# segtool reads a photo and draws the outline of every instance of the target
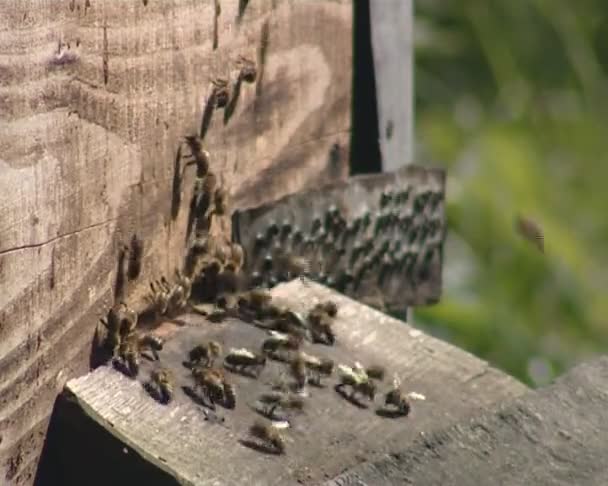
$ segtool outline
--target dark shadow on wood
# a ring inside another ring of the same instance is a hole
[[[383,407],[376,410],[376,415],[380,417],[393,419],[396,418],[402,418],[407,416],[408,414],[395,409],[391,409],[385,408]]]
[[[280,455],[280,452],[273,447],[258,443],[254,441],[247,439],[239,439],[239,443],[244,446],[254,450],[261,453],[271,455]]]
[[[89,486],[125,485],[144,484],[163,486],[171,486],[180,484],[175,479],[158,467],[144,459],[85,414],[75,401],[62,393],[55,403],[41,457],[34,481],[34,486],[81,486],[85,484]],[[106,464],[112,466],[99,468],[100,464]]]
[[[181,153],[182,146],[180,142],[176,155],[174,162],[174,168],[172,188],[171,211],[171,216],[174,221],[177,217],[178,216],[181,203],[182,179],[181,161],[182,157],[182,151]]]
[[[215,108],[216,101],[215,100],[215,95],[211,94],[207,100],[203,112],[201,120],[200,135],[201,141],[204,140],[212,119]]]
[[[239,0],[238,9],[237,22],[240,23],[247,7],[249,2],[249,0]]]
[[[367,405],[361,402],[354,397],[349,394],[348,394],[341,388],[339,384],[334,387],[335,391],[344,399],[355,406],[362,409],[366,409],[369,408]]]
[[[240,97],[240,93],[242,85],[242,79],[240,75],[234,83],[232,92],[232,96],[229,102],[224,109],[224,125],[226,125],[229,121],[233,115]]]
[[[363,173],[373,173],[382,171],[381,156],[380,150],[375,75],[371,37],[370,12],[369,0],[359,0],[354,2],[353,55],[352,125],[351,138],[351,153],[350,167],[351,175]]]

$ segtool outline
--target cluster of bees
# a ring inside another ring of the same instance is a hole
[[[219,342],[212,340],[197,344],[190,349],[183,364],[191,371],[192,391],[198,400],[213,411],[219,405],[227,409],[235,409],[237,401],[237,389],[230,377],[231,372],[258,378],[270,359],[283,364],[284,370],[279,380],[257,397],[256,410],[269,420],[255,422],[249,429],[250,436],[260,442],[262,446],[278,454],[285,453],[285,438],[283,429],[288,428],[290,414],[305,411],[307,385],[319,387],[336,372],[338,379],[336,389],[344,398],[359,403],[362,398],[373,402],[386,373],[382,366],[336,365],[333,360],[303,351],[305,342],[334,346],[337,339],[334,323],[338,313],[338,306],[332,301],[317,303],[305,316],[273,301],[269,292],[257,286],[255,279],[245,273],[245,253],[241,246],[220,236],[213,229],[217,218],[230,217],[228,192],[210,168],[210,155],[202,146],[202,136],[188,136],[183,140],[190,152],[186,166],[196,165],[196,174],[190,207],[188,250],[183,271],[176,270],[172,281],[164,277],[151,282],[147,311],[157,320],[169,320],[187,312],[196,312],[204,315],[212,322],[219,322],[228,317],[234,317],[264,330],[266,334],[258,349],[232,348],[225,350]],[[141,273],[143,250],[142,241],[133,236],[130,247],[125,245],[120,252],[117,285],[117,304],[112,307],[97,329],[97,345],[116,369],[133,378],[138,376],[142,357],[157,362],[164,343],[160,337],[137,330],[139,315],[124,302],[124,283],[137,279]],[[156,367],[144,385],[149,394],[161,404],[172,402],[175,389],[173,372],[165,367]],[[310,272],[309,259],[278,251],[273,255],[276,268],[289,280]],[[398,415],[407,416],[410,410],[410,401],[395,379],[392,387],[385,395],[385,406],[391,406]],[[213,109],[225,108],[230,102],[228,83],[222,79],[214,81],[210,103]],[[255,82],[256,72],[254,64],[242,57],[238,84]]]

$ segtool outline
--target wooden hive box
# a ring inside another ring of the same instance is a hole
[[[404,323],[314,283],[297,279],[272,290],[272,298],[303,314],[316,303],[332,298],[340,309],[335,325],[337,340],[335,346],[307,345],[306,351],[349,365],[359,360],[364,365],[379,364],[388,368],[388,379],[380,388],[383,392],[389,388],[393,373],[399,375],[406,389],[424,395],[427,400],[414,402],[409,417],[390,418],[382,414],[382,397],[359,408],[335,391],[336,377],[327,378],[324,388],[308,387],[305,412],[292,418],[292,425],[286,433],[286,455],[267,454],[248,444],[248,428],[259,416],[254,410],[256,398],[261,392],[270,390],[270,383],[278,378],[285,365],[270,361],[258,379],[234,375],[237,392],[237,408],[233,411],[218,407],[216,413],[207,411],[182,392],[181,386],[192,386],[188,371],[182,364],[193,344],[211,338],[219,341],[225,346],[258,349],[266,331],[235,319],[216,325],[199,316],[190,315],[183,317],[189,324],[176,330],[161,353],[160,361],[176,373],[177,389],[174,400],[167,405],[158,404],[142,387],[153,365],[147,363],[138,380],[129,379],[110,367],[102,367],[88,375],[68,382],[66,388],[69,405],[59,417],[49,447],[55,453],[49,459],[49,475],[62,484],[128,484],[127,479],[153,482],[147,484],[318,484],[365,460],[370,460],[396,448],[402,448],[422,432],[429,432],[456,422],[494,404],[526,392],[525,386],[467,353],[426,335]]]

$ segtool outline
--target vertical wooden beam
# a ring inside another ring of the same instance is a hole
[[[370,2],[370,15],[372,50],[375,75],[379,139],[383,171],[395,170],[413,161],[413,32],[413,0],[383,0]]]

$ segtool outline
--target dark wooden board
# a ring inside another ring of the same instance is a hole
[[[378,304],[388,309],[403,310],[405,306],[427,304],[437,302],[441,293],[441,275],[445,229],[445,174],[442,170],[408,166],[394,172],[353,177],[348,180],[292,195],[254,209],[236,212],[233,217],[234,238],[243,245],[248,256],[247,271],[259,276],[259,284],[270,285],[288,277],[282,267],[277,268],[277,250],[293,256],[303,257],[308,261],[312,278],[360,301]]]
[[[306,413],[294,418],[293,427],[287,431],[287,452],[285,456],[266,455],[243,445],[240,440],[247,439],[247,429],[258,415],[250,408],[260,392],[269,389],[268,383],[279,375],[281,366],[272,362],[257,380],[235,375],[238,403],[235,411],[217,409],[224,421],[220,422],[179,390],[180,386],[191,384],[188,372],[181,364],[187,351],[195,342],[213,337],[223,342],[224,347],[259,346],[265,331],[240,321],[212,324],[197,316],[184,316],[188,326],[177,330],[161,354],[161,361],[175,372],[179,384],[175,400],[168,405],[161,405],[148,396],[140,381],[130,379],[108,367],[99,368],[87,376],[69,381],[65,388],[82,412],[124,444],[127,448],[185,484],[315,484],[332,477],[364,460],[379,457],[412,441],[423,431],[427,433],[456,422],[496,403],[522,394],[527,390],[525,386],[473,356],[318,284],[299,280],[276,286],[272,292],[275,300],[285,303],[298,312],[304,312],[319,301],[330,298],[338,302],[339,312],[336,323],[337,341],[336,346],[308,345],[307,350],[346,364],[381,364],[400,376],[405,387],[426,396],[426,401],[416,401],[410,417],[394,419],[379,416],[375,412],[380,405],[380,398],[367,408],[359,408],[342,398],[333,388],[337,378],[328,379],[325,388],[309,388]],[[96,458],[82,457],[96,468]],[[142,371],[142,380],[146,379],[149,368]],[[390,379],[380,388],[389,387]]]
[[[522,486],[527,485],[589,485],[598,486],[608,484],[608,469],[605,464],[608,453],[608,412],[606,406],[608,398],[608,357],[603,357],[580,365],[559,379],[555,384],[513,400],[482,416],[430,434],[422,434],[411,447],[391,454],[380,460],[365,463],[327,482],[326,486],[357,486],[418,484],[443,486],[488,485]]]

